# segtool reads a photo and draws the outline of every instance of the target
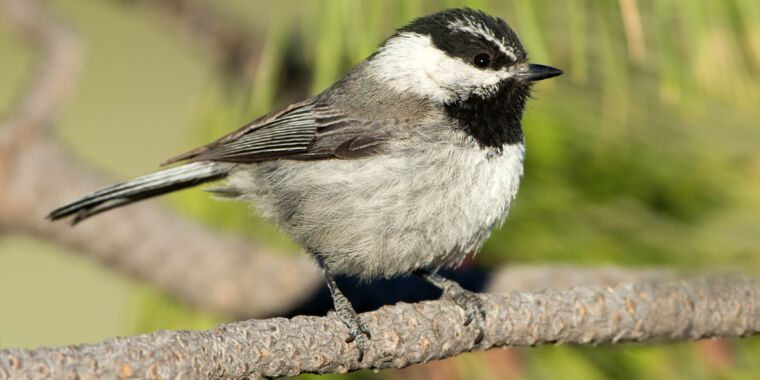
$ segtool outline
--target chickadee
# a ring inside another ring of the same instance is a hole
[[[361,356],[370,333],[334,280],[335,273],[367,279],[386,278],[415,273],[443,290],[443,295],[463,307],[467,324],[475,320],[481,339],[484,317],[479,296],[436,274],[438,268],[456,266],[470,253],[476,253],[494,228],[502,223],[517,192],[523,169],[524,146],[520,120],[533,82],[561,75],[560,69],[527,63],[526,53],[515,33],[500,19],[472,9],[451,9],[416,19],[386,40],[377,51],[322,93],[262,117],[211,143],[171,159],[166,163],[179,165],[97,191],[48,214],[52,220],[73,216],[74,224],[101,212],[155,196],[222,179],[227,182],[212,191],[218,195],[250,202],[317,259],[333,298],[336,313],[349,329],[347,342],[356,341]]]

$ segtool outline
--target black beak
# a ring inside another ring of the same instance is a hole
[[[529,82],[538,81],[542,80],[547,79],[561,75],[564,71],[548,66],[536,64],[529,64],[527,70],[520,74],[521,79]]]

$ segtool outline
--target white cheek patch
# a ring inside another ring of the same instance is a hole
[[[506,68],[498,71],[477,68],[457,58],[451,57],[435,46],[429,36],[412,33],[402,33],[388,41],[371,60],[371,72],[378,80],[391,86],[401,92],[411,92],[424,97],[430,97],[442,103],[458,99],[464,99],[474,94],[484,96],[495,91],[499,82],[512,76]]]

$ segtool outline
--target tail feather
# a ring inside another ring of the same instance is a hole
[[[230,167],[229,165],[209,162],[195,162],[149,174],[126,182],[110,186],[97,191],[69,204],[52,211],[47,217],[51,220],[56,220],[73,216],[72,225],[96,214],[145,199],[194,186],[226,177]]]

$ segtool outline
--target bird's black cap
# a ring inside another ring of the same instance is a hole
[[[396,34],[407,33],[415,33],[430,36],[434,45],[450,56],[460,58],[469,62],[476,54],[487,53],[493,57],[491,67],[496,69],[519,62],[527,61],[527,55],[515,32],[510,28],[504,20],[489,15],[481,11],[468,8],[458,8],[446,10],[416,19],[404,27],[398,30]]]

